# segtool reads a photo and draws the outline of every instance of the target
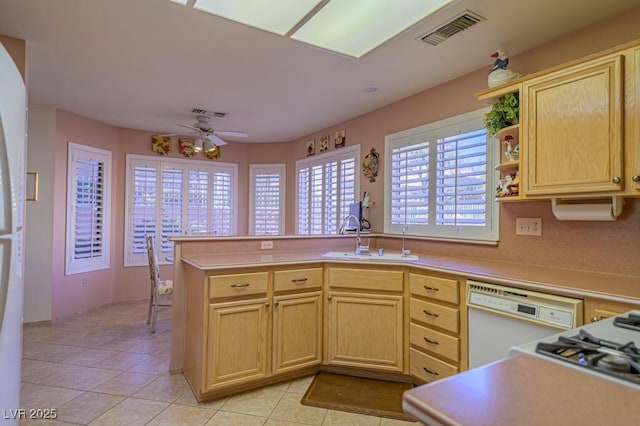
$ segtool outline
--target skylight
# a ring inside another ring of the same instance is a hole
[[[315,7],[322,0],[206,0],[196,0],[194,8],[267,31],[273,32],[280,35],[285,35]]]
[[[423,19],[455,0],[221,0],[195,0],[193,8],[206,12],[328,50],[352,57],[359,58]],[[184,0],[171,0],[188,6],[191,2]]]

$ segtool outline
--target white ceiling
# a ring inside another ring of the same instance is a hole
[[[347,58],[164,0],[0,0],[0,34],[28,40],[29,102],[54,107],[117,126],[163,133],[183,132],[177,124],[192,124],[195,120],[190,112],[193,107],[229,113],[226,117],[211,120],[216,130],[246,131],[251,137],[238,141],[257,142],[280,142],[293,140],[388,104],[483,67],[490,68],[492,61],[489,55],[499,47],[506,46],[513,55],[552,40],[560,36],[637,6],[639,0],[459,0],[360,59]],[[416,40],[418,36],[441,25],[466,8],[488,19],[435,47]],[[363,88],[378,87],[374,93],[364,93]]]

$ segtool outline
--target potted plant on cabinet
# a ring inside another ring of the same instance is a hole
[[[485,123],[487,130],[492,137],[500,130],[504,128],[518,123],[519,111],[519,98],[517,94],[513,93],[509,93],[497,100],[493,105],[491,109],[485,116]]]

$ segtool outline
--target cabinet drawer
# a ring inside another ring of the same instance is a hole
[[[451,303],[459,304],[458,282],[457,280],[435,277],[411,273],[409,276],[410,290],[412,294],[431,298]]]
[[[219,298],[259,294],[263,294],[267,292],[268,282],[268,272],[255,272],[257,273],[236,274],[226,275],[210,276],[208,284],[209,298]]]
[[[459,361],[459,339],[413,323],[410,326],[410,343],[423,349],[442,356],[457,362]]]
[[[274,274],[274,292],[304,289],[311,289],[320,288],[322,285],[322,268],[310,268],[306,269],[300,269],[280,271],[276,271]]]
[[[402,291],[403,287],[403,271],[397,271],[347,268],[331,268],[329,271],[329,284],[332,288],[337,287],[368,290]]]
[[[434,358],[415,349],[411,348],[410,351],[410,374],[426,382],[430,382],[453,375],[458,373],[458,367]]]
[[[434,303],[428,302],[422,300],[411,298],[410,301],[410,318],[414,320],[438,327],[455,333],[459,333],[459,310],[451,308]]]

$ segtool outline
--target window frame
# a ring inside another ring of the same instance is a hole
[[[286,174],[286,164],[282,163],[275,164],[249,164],[249,179],[250,183],[249,194],[249,235],[283,235],[285,231]],[[259,174],[277,174],[279,177],[279,204],[278,208],[279,212],[278,217],[278,232],[274,234],[272,233],[256,233],[256,179]]]
[[[496,243],[499,239],[499,205],[494,200],[494,190],[499,177],[494,168],[498,161],[500,147],[493,137],[486,133],[486,181],[485,196],[486,218],[485,226],[481,227],[465,226],[449,226],[437,225],[436,216],[437,207],[436,200],[438,161],[437,149],[439,140],[459,134],[466,133],[485,128],[484,117],[489,108],[477,110],[391,134],[385,136],[385,156],[384,163],[386,172],[384,179],[384,232],[388,234],[401,234],[405,228],[405,234],[428,238],[451,241],[487,243]],[[413,225],[404,226],[392,223],[391,205],[392,201],[392,152],[395,147],[416,145],[429,140],[429,187],[427,196],[429,201],[428,225],[423,226]]]
[[[308,233],[302,234],[299,232],[300,220],[300,170],[306,168],[310,168],[318,166],[324,167],[328,164],[335,161],[339,162],[345,159],[354,158],[354,198],[353,202],[359,201],[360,187],[360,144],[352,146],[336,149],[328,152],[312,156],[296,161],[295,180],[295,235],[333,235],[338,233],[342,221],[344,217],[349,214],[348,206],[344,207],[348,210],[343,213],[338,203],[337,224],[335,232],[330,234],[316,234]]]
[[[162,189],[163,173],[166,169],[178,169],[182,170],[181,215],[181,231],[180,235],[184,235],[189,214],[189,172],[206,171],[208,175],[208,185],[212,183],[214,173],[230,174],[230,193],[231,199],[229,221],[230,235],[237,235],[238,187],[238,166],[234,163],[224,163],[220,162],[210,163],[197,160],[157,157],[134,154],[126,154],[125,200],[124,251],[124,267],[146,266],[148,262],[146,253],[134,253],[134,236],[132,235],[134,167],[141,167],[146,164],[156,170],[155,183],[156,191],[153,217],[154,236],[162,236],[162,223],[163,193]],[[214,204],[209,192],[206,209],[208,227],[211,229]],[[157,253],[167,252],[162,246],[162,238],[155,238]],[[167,260],[165,256],[160,256],[159,264],[171,264],[172,260]],[[204,235],[212,235],[212,230]]]
[[[68,142],[67,174],[66,226],[65,257],[65,276],[107,269],[110,269],[111,231],[111,217],[112,167],[112,152],[107,150],[81,144]],[[76,215],[77,207],[75,203],[77,192],[77,165],[79,160],[90,160],[103,163],[102,178],[103,185],[101,203],[102,207],[101,240],[101,255],[87,259],[75,259],[71,254],[75,251],[76,233]]]

